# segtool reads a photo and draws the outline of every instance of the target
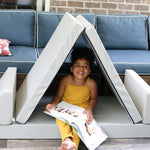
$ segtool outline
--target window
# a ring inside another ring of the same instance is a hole
[[[36,10],[36,0],[0,0],[0,9],[32,9]]]

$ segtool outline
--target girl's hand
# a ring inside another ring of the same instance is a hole
[[[46,110],[46,111],[50,112],[51,110],[54,106],[53,104],[47,104],[45,108]]]
[[[83,110],[85,111],[82,113],[87,115],[87,121],[91,124],[93,120],[93,114],[92,110],[88,109],[85,109],[87,110]]]

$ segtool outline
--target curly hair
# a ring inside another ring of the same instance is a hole
[[[72,66],[74,64],[77,59],[82,59],[83,58],[87,60],[90,64],[90,68],[92,68],[93,64],[94,66],[95,57],[92,50],[86,47],[75,47],[71,55]]]

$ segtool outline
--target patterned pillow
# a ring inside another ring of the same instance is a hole
[[[0,57],[2,55],[6,55],[11,56],[12,55],[9,49],[9,47],[10,41],[6,39],[0,39]]]

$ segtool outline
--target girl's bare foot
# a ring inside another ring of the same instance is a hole
[[[58,148],[58,150],[76,150],[76,144],[73,142],[72,141],[70,138],[66,138],[65,141],[62,142],[61,147]]]

